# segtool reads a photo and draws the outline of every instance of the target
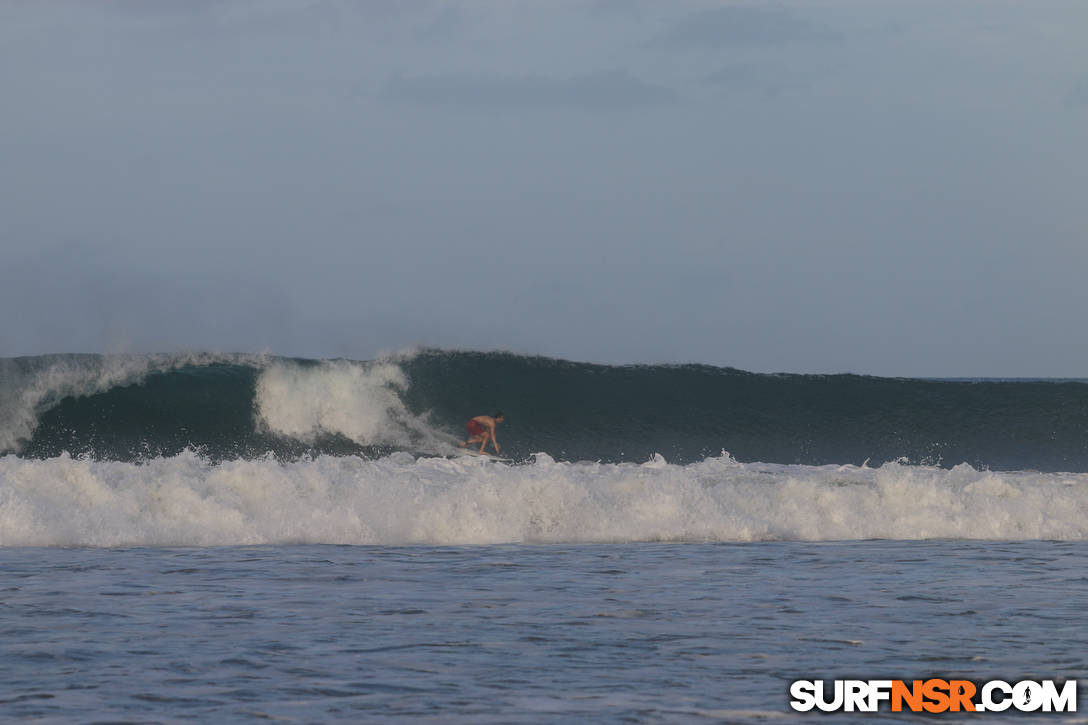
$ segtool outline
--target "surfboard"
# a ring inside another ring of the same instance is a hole
[[[513,459],[504,458],[490,454],[471,450],[465,449],[458,452],[459,455],[462,455],[488,459],[499,462],[512,463]]]

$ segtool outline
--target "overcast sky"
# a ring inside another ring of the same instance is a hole
[[[759,371],[842,372],[919,376],[1088,376],[1088,2],[816,0],[793,2],[263,0],[0,0],[0,356],[54,352],[214,350],[363,358],[418,345],[509,350],[600,362],[700,362]]]

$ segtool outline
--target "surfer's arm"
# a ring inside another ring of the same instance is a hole
[[[495,433],[496,433],[494,423],[491,423],[489,427],[490,429],[490,438],[494,449],[497,455],[500,453],[500,450]]]

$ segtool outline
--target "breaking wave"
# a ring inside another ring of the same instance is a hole
[[[381,458],[399,450],[423,456],[450,455],[468,417],[503,409],[508,414],[499,434],[505,452],[520,461],[539,451],[561,461],[641,462],[658,452],[674,463],[695,463],[728,449],[738,460],[811,465],[908,462],[947,468],[966,462],[976,469],[1066,471],[1088,471],[1088,385],[1083,381],[912,380],[846,375],[768,375],[700,365],[595,365],[512,354],[427,350],[377,361],[311,360],[249,355],[60,355],[0,360],[0,452],[44,460],[62,455],[117,461],[146,461],[194,450],[211,461],[260,459],[270,453],[281,461],[324,455]]]
[[[669,464],[659,456],[641,464],[570,463],[540,453],[522,465],[507,465],[474,458],[415,457],[402,451],[377,459],[327,455],[281,463],[273,458],[213,462],[191,451],[138,463],[61,457],[32,461],[11,455],[0,458],[0,546],[196,546],[313,543],[365,545],[695,541],[702,542],[873,539],[1088,539],[1088,474],[980,471],[964,464],[950,469],[889,463],[879,467],[771,465],[739,462],[724,454],[687,465]]]

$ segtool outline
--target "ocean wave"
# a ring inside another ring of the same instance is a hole
[[[379,458],[397,450],[428,457],[452,452],[468,417],[501,409],[508,414],[498,433],[505,454],[522,461],[538,450],[560,461],[641,462],[657,451],[676,463],[694,463],[728,448],[739,460],[811,465],[881,463],[899,460],[948,468],[964,462],[978,468],[1088,471],[1088,386],[1082,381],[988,381],[891,379],[851,375],[767,375],[702,365],[597,365],[508,353],[424,350],[374,361],[292,359],[274,356],[200,354],[127,356],[64,355],[0,360],[0,452],[41,459],[67,454],[116,461],[143,461],[194,450],[213,461],[260,458],[270,452],[280,461],[326,454]]]
[[[198,352],[179,354],[102,355],[88,354],[63,354],[13,358],[0,358],[0,407],[5,414],[0,422],[0,452],[18,451],[32,436],[39,424],[41,415],[68,397],[73,399],[96,395],[120,387],[142,383],[151,374],[172,371],[187,367],[202,367],[222,363],[264,365],[264,356],[237,354],[222,354]]]
[[[538,453],[529,464],[507,465],[475,458],[417,458],[402,452],[371,460],[350,456],[325,456],[282,463],[272,458],[213,462],[189,450],[180,455],[137,463],[59,457],[33,461],[10,455],[0,459],[0,546],[201,546],[312,543],[364,545],[618,542],[903,539],[1083,540],[1088,537],[1088,474],[980,471],[963,464],[950,469],[889,463],[879,467],[778,465],[737,462],[726,453],[687,465],[669,464],[659,455],[642,464],[568,463]]]

